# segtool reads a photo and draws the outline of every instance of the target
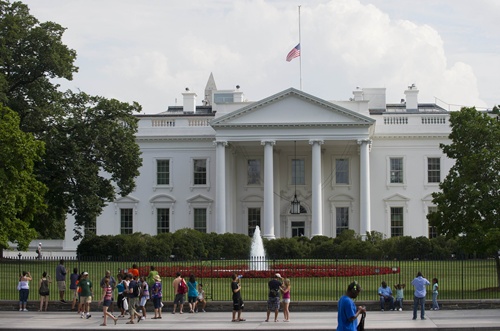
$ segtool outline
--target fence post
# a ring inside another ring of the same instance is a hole
[[[18,259],[19,263],[18,261],[19,269],[19,276],[21,276],[21,262],[22,254],[20,251],[18,254]]]

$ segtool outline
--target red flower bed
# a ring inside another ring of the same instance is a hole
[[[162,277],[175,277],[176,273],[180,272],[185,276],[192,274],[199,278],[229,278],[234,272],[246,278],[269,278],[276,273],[280,273],[282,277],[286,278],[309,277],[347,277],[377,275],[399,273],[399,268],[374,266],[344,265],[317,265],[283,264],[276,264],[269,266],[269,270],[250,270],[249,265],[241,264],[242,265],[218,266],[204,266],[196,265],[188,266],[184,265],[164,266],[158,266],[156,269]],[[139,267],[140,275],[147,275],[149,272],[149,267]]]

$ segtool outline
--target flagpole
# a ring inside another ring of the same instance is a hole
[[[300,53],[299,60],[300,82],[300,90],[302,90],[302,54],[303,54],[302,50],[301,37],[301,28],[300,15],[300,11],[301,5],[298,6],[299,24],[299,37]]]

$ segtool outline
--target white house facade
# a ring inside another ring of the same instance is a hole
[[[139,123],[137,141],[142,152],[143,162],[134,192],[109,204],[98,218],[94,229],[85,229],[102,236],[140,232],[154,235],[190,227],[204,232],[253,234],[256,226],[260,226],[262,235],[268,239],[298,236],[337,236],[343,229],[351,229],[363,236],[368,231],[378,231],[387,236],[435,236],[433,229],[429,227],[426,215],[433,206],[431,194],[435,192],[453,164],[441,151],[439,143],[449,143],[449,112],[435,104],[418,102],[418,90],[413,84],[405,92],[405,100],[394,104],[386,103],[385,88],[370,88],[356,89],[349,101],[326,101],[299,90],[291,88],[256,102],[247,102],[238,87],[233,90],[218,90],[211,74],[201,105],[197,105],[196,94],[187,90],[183,95],[183,105],[171,107],[163,113],[152,115],[138,115]],[[69,216],[63,250],[75,250],[78,243],[72,240],[74,220]],[[299,214],[292,211],[294,196],[300,203]]]

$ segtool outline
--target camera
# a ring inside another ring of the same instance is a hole
[[[243,275],[238,275],[239,280],[240,279],[243,278]]]

